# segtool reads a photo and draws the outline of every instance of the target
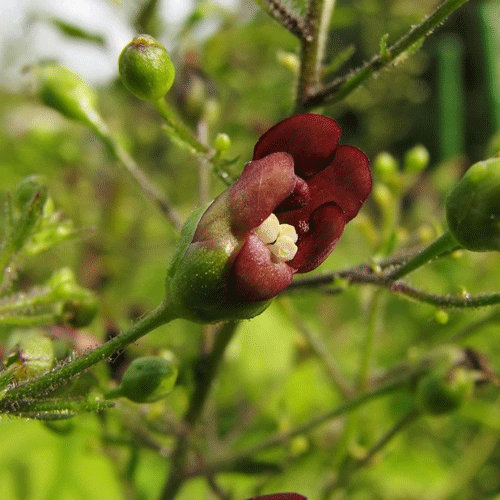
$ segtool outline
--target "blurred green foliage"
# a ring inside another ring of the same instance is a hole
[[[397,206],[397,226],[384,233],[384,221],[391,215],[373,198],[317,273],[356,265],[393,248],[426,243],[443,229],[443,199],[468,164],[498,151],[490,140],[499,124],[489,100],[500,90],[488,63],[500,57],[500,48],[488,42],[500,28],[485,21],[484,4],[500,13],[498,1],[468,4],[435,33],[416,54],[386,70],[337,105],[316,110],[335,117],[343,128],[342,143],[358,145],[371,157],[389,150],[400,164],[407,150],[422,143],[430,153],[430,166],[423,172],[414,172],[396,187],[375,172],[375,184],[387,187],[391,207]],[[68,219],[82,231],[80,238],[23,260],[16,279],[22,289],[48,281],[54,270],[69,266],[75,271],[78,283],[99,295],[99,316],[83,331],[59,325],[47,327],[46,334],[80,352],[134,320],[163,299],[166,268],[178,236],[169,223],[131,184],[108,152],[90,131],[43,106],[33,94],[0,92],[0,166],[3,204],[24,176],[43,174],[51,196]],[[170,349],[179,361],[179,382],[165,400],[144,407],[120,400],[115,409],[51,424],[6,418],[0,421],[0,497],[5,500],[157,499],[168,471],[167,460],[196,378],[194,367],[199,352],[211,344],[213,329],[177,320],[149,334],[125,353],[121,362],[100,365],[89,385],[104,392],[118,382],[129,359]],[[172,56],[178,74],[169,98],[180,114],[195,128],[211,99],[216,104],[208,132],[210,141],[221,131],[231,138],[229,157],[238,159],[228,169],[236,176],[251,157],[253,145],[264,130],[291,112],[295,89],[295,75],[279,61],[279,52],[298,53],[298,40],[247,2],[234,11],[200,2],[175,41]],[[197,435],[200,452],[207,461],[257,444],[276,433],[287,431],[342,403],[344,398],[297,323],[278,299],[263,315],[242,324],[228,350]],[[496,499],[500,494],[500,437],[498,388],[487,384],[459,411],[439,417],[423,416],[402,432],[367,466],[354,473],[332,499],[441,500]],[[217,484],[236,500],[273,491],[295,491],[317,500],[339,471],[365,454],[414,404],[412,392],[406,391],[373,402],[256,456],[269,467],[217,474]],[[495,371],[500,365],[499,309],[442,311],[385,292],[376,317],[368,382],[444,343],[454,343],[486,353]],[[162,187],[173,205],[186,217],[198,202],[199,161],[169,141],[153,108],[129,94],[117,80],[98,90],[101,111],[111,130],[155,183]],[[366,343],[369,309],[375,293],[371,287],[351,287],[336,296],[310,291],[294,292],[291,301],[302,322],[321,339],[344,380],[356,384]],[[331,24],[331,42],[327,45],[326,64],[354,44],[355,51],[339,71],[349,71],[379,51],[380,39],[388,32],[392,42],[438,3],[434,0],[338,0]],[[497,291],[500,257],[495,253],[475,254],[459,251],[416,272],[410,283],[441,294],[477,294]],[[196,477],[183,487],[177,499],[217,498],[208,484]],[[154,2],[147,2],[129,24],[159,28]],[[217,195],[224,185],[212,175],[209,193]],[[52,21],[69,36],[82,36],[71,26]],[[202,38],[198,30],[207,24],[217,27]],[[443,59],[446,55],[461,62],[450,69]],[[3,344],[12,328],[3,326],[0,337]],[[6,215],[3,211],[0,227],[6,227]],[[92,33],[90,41],[100,41],[99,34]]]

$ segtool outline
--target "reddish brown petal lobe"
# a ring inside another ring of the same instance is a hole
[[[285,263],[277,260],[256,234],[252,232],[241,249],[232,267],[228,295],[230,300],[234,298],[238,301],[258,301],[270,299],[282,291],[291,283],[293,275],[293,269]]]
[[[293,260],[287,263],[297,272],[302,273],[309,272],[321,264],[328,256],[337,243],[344,229],[346,221],[343,211],[334,202],[321,206],[314,211],[308,219],[308,227],[303,235],[299,223],[299,239],[297,243],[298,251]],[[281,213],[279,216],[280,222],[286,222],[286,218],[282,221]]]
[[[341,132],[339,125],[331,118],[317,114],[299,114],[291,117],[277,124],[261,136],[254,149],[253,159],[257,160],[275,152],[287,152],[294,158],[296,174],[304,178],[310,177],[324,168],[333,158]]]
[[[308,180],[309,187],[311,194],[311,200],[315,208],[319,205],[332,200],[339,205],[345,213],[346,222],[350,221],[358,212],[371,190],[371,174],[368,166],[369,160],[362,151],[352,146],[338,146],[334,159],[329,166]]]
[[[280,204],[291,194],[297,181],[297,177],[294,172],[294,166],[292,157],[285,153],[280,152],[268,155],[257,161],[249,162],[238,180],[230,189],[228,200],[228,207],[231,220],[231,228],[236,236],[244,235],[262,223],[274,210]]]

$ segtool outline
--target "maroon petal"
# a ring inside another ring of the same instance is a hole
[[[248,163],[239,179],[230,189],[228,195],[228,208],[231,221],[231,229],[236,236],[245,235],[264,221],[274,210],[280,204],[292,193],[297,181],[291,156],[285,153],[280,152],[268,155],[259,160]]]
[[[343,232],[346,222],[345,216],[341,208],[334,203],[329,203],[321,206],[315,210],[309,218],[308,227],[301,229],[306,232],[303,235],[299,230],[299,239],[297,243],[298,249],[297,253],[293,260],[288,263],[297,273],[303,273],[311,271],[321,264],[328,256],[335,246]]]
[[[346,216],[346,222],[352,219],[358,212],[370,192],[372,183],[370,171],[368,167],[369,160],[362,151],[352,146],[338,146],[335,157],[331,164],[326,168],[307,181],[311,192],[311,198],[316,206],[329,201],[334,201],[341,207]]]
[[[317,114],[301,114],[293,116],[278,123],[261,136],[254,149],[253,159],[257,160],[275,152],[285,152],[290,154],[293,158],[297,175],[306,178],[311,176],[323,169],[333,158],[341,132],[340,126],[331,118]]]
[[[283,290],[291,283],[293,275],[293,269],[285,263],[277,260],[256,234],[252,232],[238,254],[232,267],[228,290],[229,300],[236,299],[236,302],[248,302],[266,300],[275,296]]]

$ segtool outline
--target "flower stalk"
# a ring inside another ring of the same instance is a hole
[[[41,393],[48,392],[64,384],[73,377],[86,370],[99,362],[123,349],[151,331],[177,318],[176,313],[171,304],[165,301],[124,332],[103,344],[99,347],[76,359],[60,366],[45,374],[17,386],[5,392],[2,405],[21,399],[34,396]]]

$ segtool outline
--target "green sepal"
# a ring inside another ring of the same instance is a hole
[[[219,240],[196,242],[191,241],[199,222],[207,207],[205,206],[194,211],[185,223],[176,249],[167,273],[166,288],[168,299],[176,304],[176,310],[180,317],[202,323],[211,323],[226,320],[245,319],[253,317],[259,314],[268,307],[270,301],[255,302],[244,304],[232,304],[227,301],[227,283],[229,269],[234,257],[234,247]]]

